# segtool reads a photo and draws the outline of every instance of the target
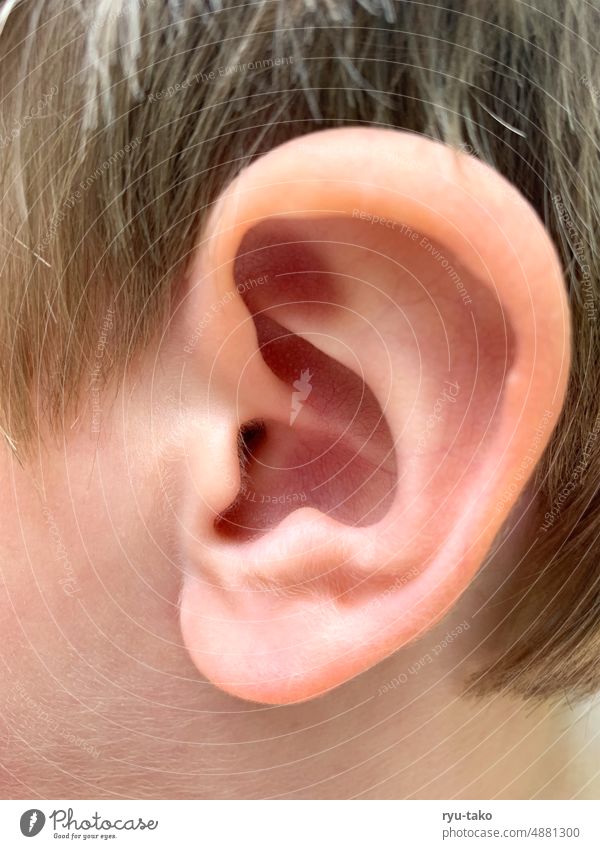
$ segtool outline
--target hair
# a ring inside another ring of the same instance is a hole
[[[537,210],[560,252],[570,293],[575,357],[564,411],[530,487],[542,509],[531,553],[510,578],[516,590],[500,653],[473,683],[477,694],[505,690],[528,697],[589,694],[600,687],[600,568],[598,563],[600,450],[596,437],[600,426],[600,338],[597,319],[600,270],[595,240],[600,230],[598,149],[600,140],[598,54],[593,44],[600,22],[598,9],[585,0],[438,0],[430,3],[399,0],[161,0],[5,0],[0,4],[1,202],[0,337],[5,350],[0,360],[0,429],[17,457],[23,456],[39,422],[59,432],[67,411],[78,406],[82,387],[100,372],[105,382],[149,343],[167,316],[173,284],[183,272],[211,204],[246,164],[283,141],[321,128],[362,124],[407,129],[455,146],[487,162],[514,183]]]

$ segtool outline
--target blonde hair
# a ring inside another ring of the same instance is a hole
[[[596,482],[600,476],[600,394],[597,390],[600,344],[597,318],[600,272],[597,254],[600,123],[598,61],[593,42],[598,30],[599,12],[584,0],[501,1],[441,0],[435,6],[407,0],[259,0],[241,5],[226,0],[7,0],[0,7],[0,57],[3,261],[0,277],[0,333],[5,351],[0,361],[1,429],[12,448],[22,457],[38,419],[58,429],[90,380],[105,381],[150,342],[167,312],[172,284],[181,273],[210,206],[230,180],[254,157],[289,138],[327,127],[361,123],[409,129],[456,146],[488,162],[520,188],[542,217],[561,254],[571,295],[575,351],[569,392],[562,419],[538,468],[533,487],[542,505],[539,530],[527,561],[512,578],[519,591],[507,628],[502,656],[475,682],[478,692],[504,688],[529,696],[592,692],[599,687],[600,595],[597,557],[600,509]]]

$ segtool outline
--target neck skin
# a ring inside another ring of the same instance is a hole
[[[145,652],[137,628],[106,618],[84,582],[79,596],[52,605],[54,617],[51,627],[46,601],[35,590],[25,564],[17,582],[5,548],[1,559],[5,580],[2,592],[4,663],[2,669],[0,717],[4,768],[0,778],[2,797],[83,798],[411,798],[460,799],[597,797],[592,762],[597,756],[592,725],[564,706],[530,706],[499,696],[477,701],[463,697],[464,680],[480,667],[483,639],[493,629],[488,606],[476,613],[506,570],[520,542],[504,546],[443,622],[417,642],[365,674],[317,700],[281,708],[240,702],[199,681],[181,646],[149,644],[146,665],[138,663]],[[110,657],[111,644],[129,644],[135,664],[128,663],[122,653]],[[103,639],[75,644],[76,635],[92,631]],[[168,680],[149,671],[159,667],[170,669]],[[178,590],[171,576],[173,598]]]

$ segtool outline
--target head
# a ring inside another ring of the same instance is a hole
[[[597,12],[584,4],[494,4],[423,4],[337,0],[246,3],[97,2],[9,2],[0,8],[3,143],[0,406],[3,441],[0,488],[6,530],[0,543],[8,599],[3,638],[26,649],[27,674],[55,676],[76,660],[113,679],[208,682],[237,697],[275,705],[311,699],[358,675],[428,632],[486,573],[492,586],[475,612],[495,623],[478,648],[476,671],[464,685],[481,695],[502,691],[528,698],[589,693],[598,687],[596,657],[600,633],[597,552],[600,405],[596,369],[599,358],[596,157],[600,131],[591,43]]]

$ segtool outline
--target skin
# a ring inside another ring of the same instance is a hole
[[[17,797],[390,797],[478,798],[585,794],[587,778],[566,766],[577,742],[572,719],[554,705],[532,709],[502,696],[475,703],[463,696],[465,682],[497,648],[491,636],[510,607],[500,604],[507,576],[527,546],[529,530],[515,523],[484,570],[479,567],[526,483],[522,458],[539,459],[561,408],[569,362],[568,308],[555,251],[535,215],[496,174],[475,161],[416,137],[376,130],[335,130],[291,142],[251,165],[217,203],[173,300],[172,317],[164,331],[102,394],[100,401],[86,396],[58,439],[45,432],[21,465],[7,448],[0,461],[2,604],[2,793]],[[313,381],[295,422],[290,425],[290,386],[307,367]],[[468,290],[471,302],[441,274],[434,246],[442,244]],[[264,500],[267,493],[320,492],[291,507]],[[387,222],[408,222],[431,246],[373,220],[375,214]],[[238,430],[249,422],[261,423],[248,448],[240,450]],[[269,283],[250,285],[262,269]]]

